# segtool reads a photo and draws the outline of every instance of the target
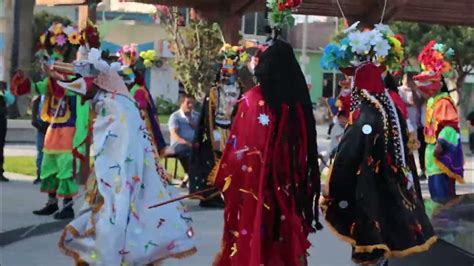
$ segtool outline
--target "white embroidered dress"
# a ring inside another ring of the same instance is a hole
[[[93,128],[93,144],[95,171],[98,191],[103,199],[103,203],[88,205],[85,211],[78,215],[66,228],[60,243],[61,248],[78,262],[85,262],[91,265],[120,266],[144,265],[162,260],[169,257],[181,257],[193,254],[196,250],[194,245],[192,228],[187,224],[191,219],[185,215],[183,206],[178,202],[151,209],[147,207],[170,199],[170,194],[166,187],[166,182],[157,172],[148,133],[137,108],[132,100],[126,96],[100,91],[91,103],[97,115]]]

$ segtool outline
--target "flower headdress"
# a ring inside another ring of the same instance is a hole
[[[404,54],[403,46],[403,37],[393,33],[389,26],[382,24],[376,24],[373,30],[357,30],[358,21],[344,31],[344,35],[339,41],[328,44],[324,50],[323,56],[321,60],[321,66],[325,69],[331,69],[355,67],[359,66],[363,62],[369,61],[379,65],[383,65],[387,67],[391,70],[396,70],[400,69]]]
[[[270,21],[273,27],[281,28],[282,26],[286,25],[290,27],[294,26],[295,20],[292,14],[292,10],[300,5],[302,1],[300,0],[268,0],[267,6],[270,10]]]
[[[219,55],[222,63],[221,72],[221,79],[228,79],[232,82],[234,82],[238,71],[249,59],[249,55],[246,51],[244,47],[238,46],[233,46],[227,43],[225,43],[221,49]]]
[[[120,74],[123,76],[127,83],[134,81],[139,71],[151,68],[154,64],[160,64],[161,59],[157,59],[157,52],[154,50],[140,51],[142,52],[138,53],[137,44],[124,45],[117,54],[119,58],[119,62],[123,65]]]
[[[419,89],[430,95],[438,91],[441,87],[441,79],[442,75],[447,73],[451,71],[451,64],[446,60],[455,54],[453,48],[447,48],[445,44],[438,43],[434,40],[431,40],[424,48],[417,58],[420,63],[422,72],[418,75],[414,77],[414,80],[417,85]]]
[[[71,54],[75,48],[79,47],[80,41],[80,36],[77,28],[69,25],[64,25],[61,23],[55,22],[44,32],[39,36],[39,40],[37,46],[38,50],[36,55],[41,57],[45,60],[50,64],[59,59],[64,60]]]

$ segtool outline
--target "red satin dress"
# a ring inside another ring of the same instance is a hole
[[[216,257],[214,265],[223,266],[258,266],[262,265],[275,266],[293,266],[307,265],[307,250],[311,245],[307,238],[309,233],[313,231],[305,222],[297,210],[295,199],[291,192],[295,190],[292,183],[298,183],[305,175],[306,163],[306,131],[302,106],[297,106],[296,110],[299,128],[291,128],[288,118],[288,106],[282,105],[280,123],[276,123],[274,113],[264,101],[261,88],[258,86],[246,92],[240,101],[238,110],[234,120],[228,142],[226,146],[215,177],[215,184],[223,193],[225,200],[224,217],[225,221],[221,251]],[[300,136],[297,151],[298,157],[293,159],[302,163],[297,167],[291,167],[289,155],[288,134],[294,130]]]

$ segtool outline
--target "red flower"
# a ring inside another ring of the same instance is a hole
[[[277,5],[279,11],[281,12],[285,10],[286,8],[284,3],[278,3],[278,7]]]
[[[396,34],[394,37],[399,40],[402,45],[406,42],[405,41],[404,37],[400,34]]]

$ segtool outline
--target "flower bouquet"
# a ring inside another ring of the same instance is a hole
[[[371,62],[377,65],[383,65],[387,67],[391,70],[400,70],[403,59],[404,51],[402,46],[404,41],[402,36],[393,33],[389,26],[382,24],[376,24],[373,30],[358,30],[357,27],[360,22],[356,22],[344,31],[344,34],[340,40],[329,44],[325,47],[323,56],[321,59],[321,67],[326,70],[356,67],[364,62]]]

